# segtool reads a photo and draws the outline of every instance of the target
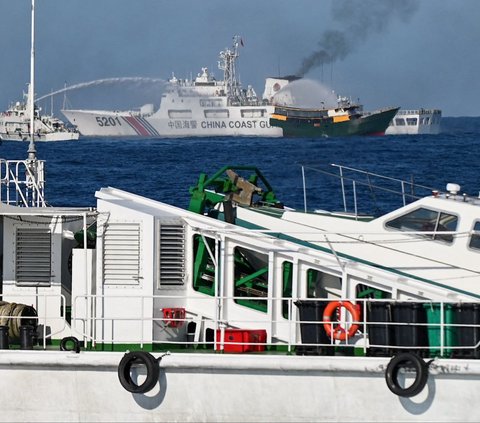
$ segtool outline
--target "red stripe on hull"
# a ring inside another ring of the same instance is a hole
[[[139,135],[147,136],[151,135],[149,131],[134,117],[124,117],[124,118],[135,130]]]

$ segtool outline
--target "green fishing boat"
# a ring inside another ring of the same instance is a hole
[[[387,128],[399,109],[398,107],[381,109],[373,112],[364,112],[361,105],[346,103],[348,104],[339,104],[337,108],[327,109],[315,109],[284,106],[275,106],[275,111],[270,117],[270,125],[282,128],[284,137],[307,137],[311,138],[324,137],[340,137],[356,135],[384,135]]]

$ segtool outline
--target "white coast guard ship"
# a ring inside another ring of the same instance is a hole
[[[421,134],[436,134],[440,133],[441,127],[441,110],[437,109],[403,109],[398,111],[396,115],[392,120],[386,131],[386,135]]]
[[[267,78],[263,99],[259,99],[253,87],[249,85],[244,90],[237,77],[236,62],[239,56],[238,49],[242,42],[239,36],[234,36],[233,46],[220,52],[219,69],[223,71],[223,80],[216,80],[205,66],[194,80],[179,79],[174,76],[169,80],[158,110],[154,111],[154,105],[145,105],[140,110],[130,111],[80,110],[61,110],[71,124],[75,125],[83,136],[153,137],[220,136],[256,136],[275,137],[282,136],[281,128],[269,126],[269,116],[274,111],[270,101],[274,94],[296,77]]]

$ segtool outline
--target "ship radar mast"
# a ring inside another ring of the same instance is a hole
[[[241,42],[241,37],[237,35],[233,37],[233,44],[231,49],[227,48],[220,52],[218,66],[220,70],[223,70],[224,74],[224,80],[227,97],[230,103],[232,102],[241,98],[241,88],[237,78],[236,61],[239,56],[238,49],[239,45]]]

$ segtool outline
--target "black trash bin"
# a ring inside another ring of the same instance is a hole
[[[296,355],[334,355],[335,347],[326,345],[322,346],[318,345],[319,344],[330,344],[331,341],[324,329],[323,322],[323,313],[328,301],[314,301],[300,300],[293,303],[298,307],[300,316],[300,327],[302,344],[315,344],[317,345],[301,345],[296,347]],[[316,323],[305,323],[307,322],[318,322]]]
[[[377,356],[388,357],[393,355],[392,345],[394,345],[394,337],[393,326],[391,325],[392,319],[392,307],[390,302],[378,301],[380,302],[368,302],[366,306],[366,314],[367,328],[370,346],[367,351],[367,355],[372,356]]]
[[[480,304],[476,303],[461,303],[453,305],[454,319],[456,325],[456,337],[458,347],[465,347],[463,348],[453,349],[452,356],[456,358],[472,358],[476,359],[480,358],[480,349],[478,345],[480,344]]]
[[[30,325],[24,325],[20,326],[20,348],[26,350],[33,349],[34,337],[34,327]]]
[[[393,326],[394,342],[395,346],[401,347],[394,350],[414,352],[423,357],[427,356],[429,352],[427,348],[421,348],[429,345],[427,329],[427,321],[425,308],[422,303],[414,302],[394,302],[392,305],[392,314]]]

